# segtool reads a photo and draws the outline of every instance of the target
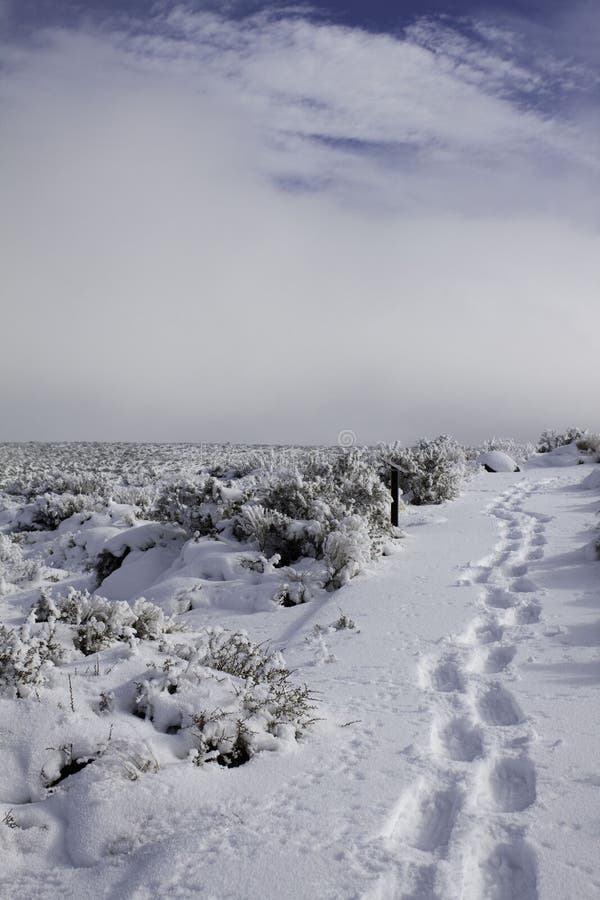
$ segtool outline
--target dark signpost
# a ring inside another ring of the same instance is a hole
[[[399,468],[392,463],[391,466],[391,492],[392,496],[391,515],[391,524],[394,526],[398,526],[399,507]]]

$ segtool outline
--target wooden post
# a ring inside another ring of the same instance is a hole
[[[399,475],[398,470],[393,464],[391,467],[391,492],[392,496],[391,515],[391,524],[394,526],[398,526],[399,505]]]

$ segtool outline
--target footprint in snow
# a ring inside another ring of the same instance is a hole
[[[470,646],[484,645],[500,641],[503,635],[503,628],[494,618],[478,617],[473,620],[464,633],[461,642]]]
[[[491,799],[498,812],[521,812],[533,804],[536,798],[536,785],[535,770],[531,761],[526,758],[506,758],[498,761],[493,767],[489,776],[489,790]]]
[[[498,609],[507,609],[516,605],[518,601],[516,597],[511,592],[505,588],[499,587],[493,587],[487,594],[485,600],[486,604],[491,608]]]
[[[541,615],[541,606],[537,601],[534,600],[520,604],[511,611],[514,617],[515,624],[524,625],[534,624],[540,621]]]
[[[411,847],[430,853],[447,847],[455,821],[463,800],[462,793],[455,784],[448,784],[436,788],[420,782],[407,802],[405,807],[407,812],[406,827],[399,830],[405,834],[401,835]]]
[[[522,839],[516,838],[512,841],[500,842],[478,860],[466,862],[462,898],[466,900],[538,900],[536,858],[531,848]]]
[[[525,576],[516,578],[512,584],[512,590],[519,593],[524,593],[533,592],[539,589],[533,580]]]
[[[433,753],[438,757],[446,758],[458,762],[471,762],[483,755],[483,746],[481,729],[465,716],[458,716],[444,722],[433,722],[431,744]]]
[[[455,659],[448,657],[440,660],[430,673],[430,679],[431,687],[436,691],[446,693],[456,691],[463,692],[465,688],[464,678]]]
[[[540,546],[538,548],[530,551],[527,557],[529,561],[539,560],[543,558],[544,553]]]
[[[505,671],[512,661],[516,653],[516,649],[515,645],[504,644],[497,646],[493,646],[490,648],[481,648],[475,652],[469,668],[475,672],[483,674],[497,674]]]
[[[519,724],[525,719],[513,696],[499,683],[494,683],[485,689],[477,702],[477,708],[483,722],[488,725],[504,727]]]

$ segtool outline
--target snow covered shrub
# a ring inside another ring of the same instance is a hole
[[[139,640],[158,640],[165,632],[173,628],[172,623],[165,619],[164,613],[162,609],[144,598],[140,598],[135,601],[133,609],[134,620],[132,626],[135,632],[136,636]]]
[[[53,626],[48,627],[38,635],[31,635],[31,623],[27,622],[23,627],[17,629],[0,625],[0,691],[16,697],[27,697],[32,687],[47,682],[49,670],[63,659],[63,650],[55,639]]]
[[[286,581],[282,582],[278,589],[273,597],[275,603],[285,607],[289,607],[305,603],[310,600],[312,595],[310,587],[311,577],[309,573],[299,571],[291,567],[288,567],[284,570],[287,577]]]
[[[166,620],[161,609],[143,598],[139,598],[132,607],[124,601],[111,601],[97,595],[71,588],[66,597],[54,600],[47,591],[41,591],[39,600],[33,609],[36,622],[51,622],[59,621],[75,626],[74,645],[85,655],[96,653],[116,642],[122,641],[129,642],[136,638],[144,640],[156,640],[171,627],[171,623]]]
[[[587,452],[595,454],[599,457],[598,461],[600,461],[600,434],[587,434],[576,440],[576,447],[583,452]]]
[[[184,479],[164,485],[151,512],[152,516],[160,521],[171,522],[181,525],[190,535],[215,535],[219,523],[223,520],[230,519],[238,512],[245,497],[243,491],[225,484],[213,476],[201,475],[194,480]]]
[[[54,601],[50,592],[47,588],[40,589],[40,596],[37,602],[32,609],[35,621],[39,623],[53,622],[59,619],[61,614],[59,608]]]
[[[197,660],[204,666],[255,682],[278,680],[284,675],[289,675],[280,653],[268,650],[265,646],[251,641],[246,634],[239,632],[231,634],[219,628],[205,628],[202,633],[198,642]]]
[[[4,586],[0,591],[1,596],[7,583],[20,586],[37,582],[41,577],[42,565],[39,559],[25,559],[20,546],[9,536],[0,533],[0,586]]]
[[[157,729],[166,733],[183,732],[182,740],[189,748],[191,760],[198,765],[213,761],[228,767],[241,765],[262,749],[275,749],[278,739],[293,739],[299,737],[314,721],[314,703],[306,685],[294,685],[280,655],[252,642],[243,634],[230,634],[218,629],[206,629],[195,641],[195,646],[181,645],[162,649],[173,654],[136,684],[135,713],[152,721]]]
[[[287,565],[301,557],[324,558],[327,536],[338,530],[342,522],[350,517],[360,517],[364,524],[361,534],[365,543],[361,559],[368,559],[380,553],[385,539],[391,532],[389,512],[390,497],[376,470],[361,451],[338,452],[328,459],[310,457],[296,468],[268,475],[257,485],[256,494],[260,502],[256,505],[246,504],[237,518],[233,532],[236,536],[256,539],[263,552],[280,554],[282,564]]]
[[[404,495],[412,504],[436,504],[456,498],[468,473],[466,454],[465,449],[449,436],[443,435],[433,440],[422,439],[415,445],[407,449],[395,444],[385,452],[387,460],[399,468],[399,482]]]
[[[35,499],[31,513],[31,525],[42,530],[55,530],[61,522],[69,518],[73,515],[86,509],[92,509],[99,504],[94,499],[80,494],[74,495],[69,493],[59,494],[46,493]]]
[[[587,430],[573,427],[562,433],[551,430],[546,430],[542,432],[538,441],[537,452],[542,453],[550,452],[556,448],[570,444],[585,436]]]
[[[329,534],[325,542],[324,557],[329,569],[329,579],[326,586],[331,589],[336,589],[341,587],[362,570],[371,558],[370,545],[370,538],[366,521],[361,516],[356,515],[347,517],[341,521],[338,528]]]
[[[118,641],[130,641],[135,635],[134,623],[135,617],[131,607],[125,601],[113,602],[99,596],[73,592],[67,599],[65,608],[66,614],[61,614],[61,619],[76,626],[74,645],[85,655],[96,653]]]
[[[270,558],[277,556],[280,564],[287,565],[303,556],[314,557],[318,555],[321,542],[321,528],[317,522],[298,522],[276,510],[266,509],[260,505],[248,505],[243,507],[233,526],[233,535],[239,539],[255,540],[263,554]]]
[[[323,538],[346,516],[356,514],[363,516],[367,521],[372,536],[389,532],[389,512],[390,496],[366,454],[359,450],[345,451],[327,459],[320,457],[310,457],[301,465],[292,470],[284,471],[270,477],[259,489],[258,494],[264,506],[296,520],[315,520],[323,527]]]

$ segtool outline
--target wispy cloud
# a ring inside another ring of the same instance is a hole
[[[445,430],[459,432],[527,430],[592,410],[596,392],[586,382],[588,348],[599,323],[594,287],[600,278],[597,227],[597,129],[586,102],[595,85],[582,60],[563,59],[554,46],[528,62],[519,37],[502,25],[422,21],[398,36],[337,27],[294,12],[236,18],[164,5],[149,21],[122,18],[92,27],[46,29],[25,45],[5,45],[6,74],[0,90],[0,135],[3,143],[1,237],[7,260],[4,279],[14,309],[4,331],[3,378],[20,377],[1,414],[11,437],[74,436],[114,437],[333,440],[340,428],[351,427],[365,440]],[[560,358],[578,382],[577,398],[551,362]],[[397,405],[397,419],[389,421],[390,396]],[[528,384],[531,395],[510,403]]]

